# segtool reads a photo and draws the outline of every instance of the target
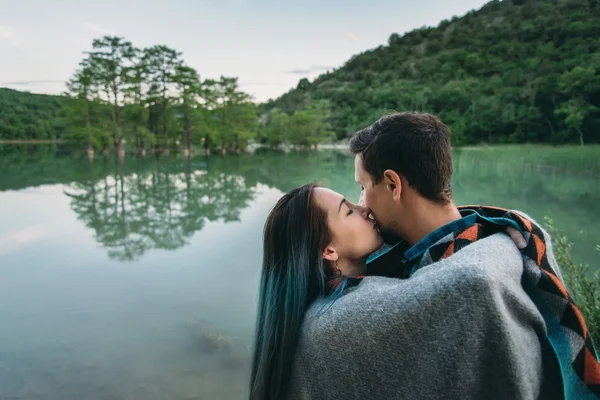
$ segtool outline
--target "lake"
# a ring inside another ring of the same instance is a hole
[[[97,157],[92,164],[87,158],[53,146],[0,146],[0,351],[0,399],[144,399],[244,399],[249,375],[249,351],[253,332],[261,257],[262,228],[266,215],[283,192],[309,181],[319,182],[357,201],[360,189],[354,181],[352,156],[341,151],[242,154],[238,156],[184,159],[176,155],[164,159],[127,157],[123,165]],[[541,222],[546,215],[574,242],[574,260],[600,266],[600,258],[593,248],[600,243],[600,148],[513,146],[454,150],[454,197],[456,204],[487,204],[523,210]]]

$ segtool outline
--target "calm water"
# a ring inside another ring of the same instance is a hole
[[[253,328],[261,253],[262,225],[270,208],[284,191],[309,181],[318,181],[356,200],[359,190],[353,179],[352,157],[336,152],[243,155],[230,157],[195,158],[188,163],[177,157],[162,160],[128,158],[122,166],[98,158],[91,166],[86,158],[69,156],[50,146],[0,148],[0,399],[243,399],[249,374],[249,349]],[[456,150],[455,155],[454,197],[457,203],[482,203],[521,209],[541,220],[547,214],[575,243],[573,251],[577,261],[600,264],[593,247],[600,242],[600,172],[593,159],[589,164],[577,157],[571,161],[567,151],[533,147],[516,153],[513,149]]]

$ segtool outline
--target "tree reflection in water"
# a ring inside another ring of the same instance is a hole
[[[122,167],[113,174],[106,174],[102,179],[70,183],[63,192],[71,198],[71,207],[81,221],[94,231],[96,240],[106,248],[111,258],[123,261],[135,260],[151,249],[175,250],[187,244],[192,235],[203,228],[207,221],[238,222],[240,213],[254,197],[255,188],[247,184],[243,176],[210,169],[210,163],[204,163],[204,168],[198,168],[186,163],[181,173],[177,164],[157,162],[135,172],[127,173]]]
[[[61,184],[78,219],[94,232],[95,241],[105,248],[112,259],[123,261],[139,260],[150,249],[174,250],[185,246],[194,233],[203,229],[207,222],[214,221],[230,222],[239,221],[241,211],[247,207],[257,194],[257,185],[261,184],[284,192],[311,181],[325,185],[343,193],[358,194],[358,188],[353,181],[353,166],[349,155],[336,152],[301,152],[283,153],[264,151],[257,155],[245,154],[227,157],[196,157],[187,161],[176,155],[166,158],[129,158],[121,165],[112,158],[90,161],[83,155],[64,148],[53,146],[0,146],[0,190],[16,190],[48,184]]]

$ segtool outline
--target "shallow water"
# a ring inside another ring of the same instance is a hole
[[[317,181],[356,200],[359,193],[353,178],[352,157],[341,152],[275,153],[192,159],[189,163],[176,156],[165,159],[126,159],[123,166],[97,158],[92,165],[85,157],[76,157],[50,146],[0,147],[0,370],[0,399],[238,399],[245,396],[249,370],[249,350],[253,329],[261,255],[262,226],[268,212],[282,192],[309,181]],[[456,150],[455,155],[454,197],[457,203],[483,203],[524,210],[536,219],[550,216],[575,244],[573,250],[576,261],[600,264],[593,247],[599,243],[600,191],[599,172],[580,163],[541,164],[537,161],[548,148],[532,148],[527,157],[515,157],[511,149]]]

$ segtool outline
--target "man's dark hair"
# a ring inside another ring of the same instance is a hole
[[[351,153],[361,155],[363,168],[371,175],[375,184],[381,183],[384,171],[390,169],[405,177],[410,185],[422,196],[430,200],[440,203],[450,202],[452,197],[451,186],[452,164],[450,138],[451,130],[436,117],[430,114],[411,112],[396,112],[384,116],[370,126],[355,133],[349,143]]]

